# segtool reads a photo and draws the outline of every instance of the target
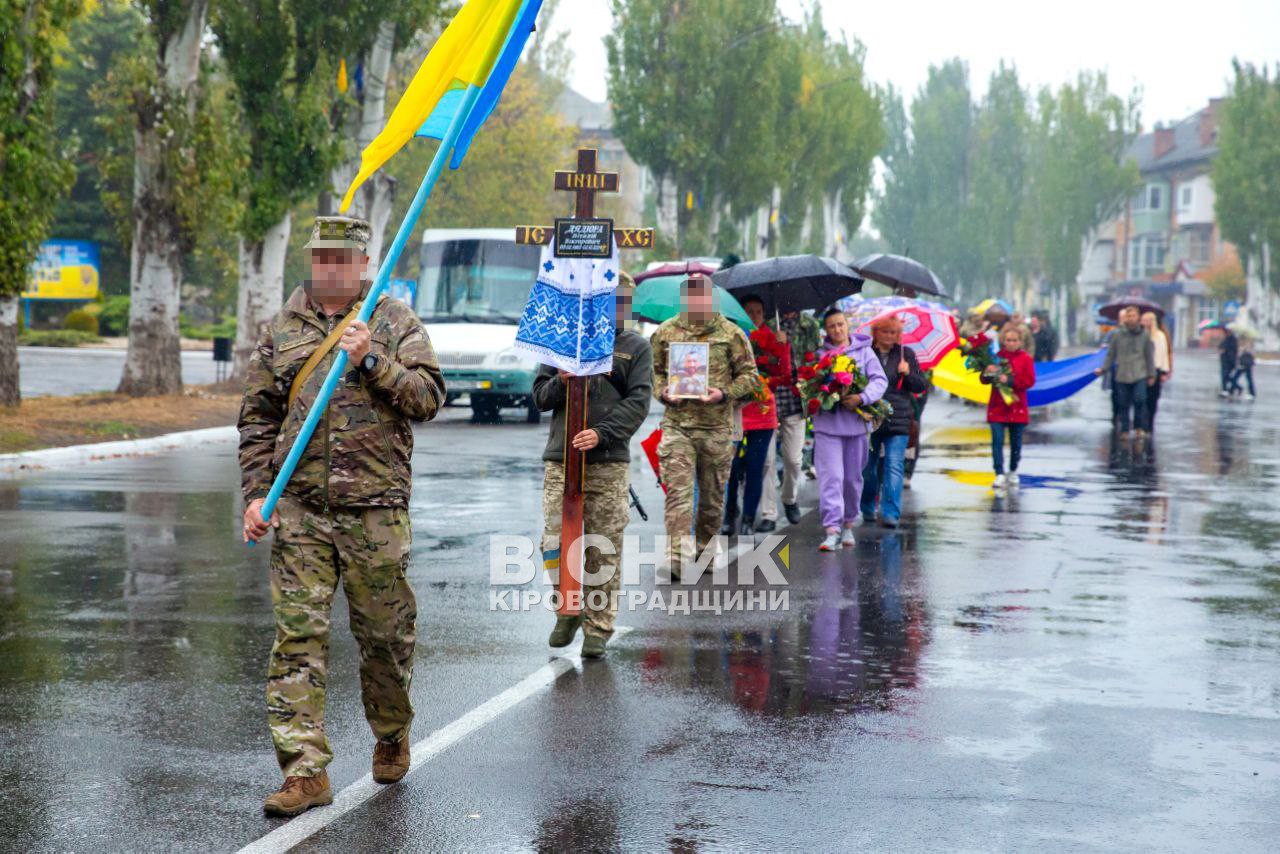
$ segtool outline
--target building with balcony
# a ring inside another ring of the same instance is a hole
[[[1223,240],[1215,218],[1211,165],[1217,153],[1217,131],[1222,99],[1211,99],[1206,107],[1186,119],[1166,127],[1160,125],[1135,139],[1125,155],[1137,165],[1143,182],[1133,196],[1124,202],[1086,245],[1078,286],[1082,311],[1090,313],[1095,306],[1121,295],[1143,296],[1164,305],[1176,344],[1186,345],[1194,339],[1200,321],[1219,317],[1224,307],[1208,293],[1200,275],[1221,262],[1239,262],[1234,246]]]

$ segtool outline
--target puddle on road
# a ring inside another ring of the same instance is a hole
[[[893,709],[919,684],[919,662],[929,636],[924,599],[914,558],[903,560],[903,533],[861,539],[853,562],[833,556],[814,569],[816,575],[791,587],[791,614],[799,614],[762,629],[676,630],[655,635],[659,642],[644,646],[639,663],[644,678],[655,684],[709,692],[747,712],[784,717]]]

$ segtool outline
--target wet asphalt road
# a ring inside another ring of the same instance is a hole
[[[980,410],[937,401],[925,413],[933,437],[908,498],[901,532],[864,529],[858,548],[826,557],[813,551],[819,530],[811,512],[792,534],[787,613],[624,613],[607,661],[582,664],[302,844],[304,851],[477,850],[1273,850],[1280,830],[1280,512],[1280,404],[1217,401],[1211,360],[1182,354],[1153,445],[1136,453],[1109,441],[1105,396],[1095,386],[1032,425],[1019,495],[993,495]],[[280,826],[258,810],[278,779],[263,715],[263,673],[272,635],[264,548],[249,553],[237,543],[239,504],[231,447],[138,460],[115,461],[0,483],[0,848],[7,850],[233,850]],[[462,409],[419,432],[413,572],[420,612],[414,741],[423,739],[548,663],[546,613],[490,613],[487,546],[490,533],[539,533],[541,427],[466,425]],[[330,771],[337,790],[366,775],[372,743],[359,706],[355,653],[340,596],[333,640],[328,731],[338,756]],[[631,531],[656,532],[661,508],[653,477],[636,464],[633,479],[654,520]],[[1280,370],[1258,374],[1264,394],[1280,385]]]
[[[19,378],[22,397],[51,396],[66,396],[116,390],[121,378],[126,354],[124,349],[23,347],[19,351]],[[216,378],[215,365],[210,351],[183,351],[182,356],[184,384],[212,384]]]

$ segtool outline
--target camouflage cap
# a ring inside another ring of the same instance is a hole
[[[312,238],[305,248],[309,250],[318,249],[354,249],[366,254],[371,235],[371,227],[368,221],[353,218],[336,216],[316,216]]]

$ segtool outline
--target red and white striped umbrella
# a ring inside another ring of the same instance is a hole
[[[923,371],[935,367],[949,351],[958,345],[960,338],[955,319],[946,307],[938,303],[899,297],[883,297],[860,302],[851,316],[851,325],[863,332],[880,318],[897,315],[903,322],[902,345],[912,348]]]

